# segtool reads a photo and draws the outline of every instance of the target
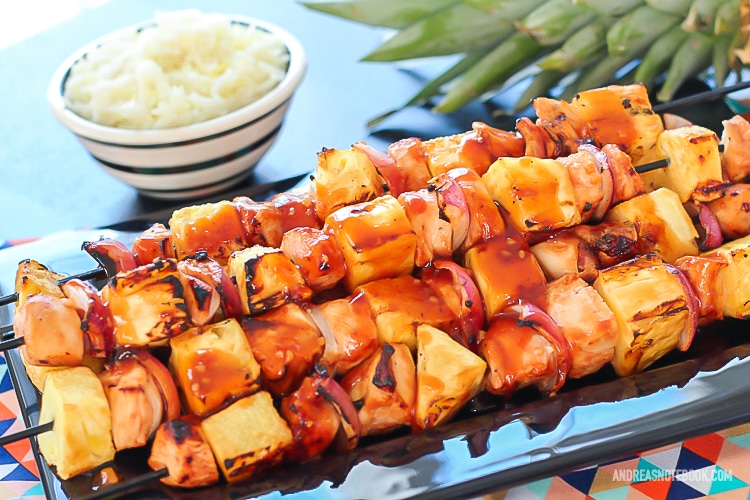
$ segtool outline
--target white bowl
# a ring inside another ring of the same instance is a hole
[[[306,73],[307,61],[302,45],[294,36],[276,25],[258,19],[232,15],[232,23],[253,25],[272,33],[284,43],[289,53],[289,64],[285,76],[275,88],[261,98],[242,108],[222,116],[187,126],[165,129],[137,130],[105,126],[90,121],[66,108],[63,97],[64,84],[72,65],[83,56],[94,49],[111,35],[104,36],[79,49],[61,64],[54,74],[47,91],[47,99],[55,117],[74,134],[103,170],[133,187],[146,196],[162,199],[182,200],[206,196],[219,192],[246,179],[255,165],[277,139],[291,99]],[[147,22],[135,27],[145,27],[154,22]]]

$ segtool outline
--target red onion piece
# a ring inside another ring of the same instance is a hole
[[[696,334],[700,317],[700,303],[697,295],[692,285],[686,275],[678,268],[671,264],[665,264],[670,271],[678,277],[685,291],[688,310],[688,319],[685,327],[680,333],[677,349],[681,351],[686,351],[690,346]]]
[[[603,197],[596,209],[590,217],[590,221],[595,222],[601,221],[604,217],[607,211],[611,208],[615,195],[615,182],[614,173],[609,166],[609,160],[605,152],[593,145],[589,144],[584,144],[579,147],[579,151],[586,151],[592,155],[599,171],[601,173]]]
[[[716,248],[722,244],[723,240],[721,229],[718,219],[706,204],[701,204],[699,208],[699,222],[703,229],[704,229],[705,235],[700,244],[701,250],[710,250]]]

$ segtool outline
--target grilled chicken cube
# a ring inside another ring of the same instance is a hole
[[[582,225],[562,230],[531,246],[531,250],[550,281],[572,273],[589,282],[593,281],[596,277],[598,270],[635,257],[638,251],[638,235],[634,226],[628,223],[606,222],[594,226]]]
[[[581,216],[582,223],[588,221],[597,211],[604,198],[603,181],[603,175],[610,176],[609,172],[602,172],[593,153],[586,150],[582,150],[569,155],[557,158],[567,169],[574,189],[577,208]]]
[[[103,302],[98,291],[91,283],[82,281],[78,279],[70,279],[60,286],[68,301],[76,310],[81,320],[81,329],[84,333],[85,349],[84,355],[95,358],[109,358],[113,351],[115,346],[114,331],[115,323],[113,315]]]
[[[268,203],[273,206],[280,215],[280,227],[282,234],[291,229],[301,227],[322,228],[322,220],[318,218],[315,208],[315,200],[312,186],[307,186],[279,193],[270,198]]]
[[[736,115],[730,119],[723,121],[723,130],[721,138],[721,144],[723,147],[723,151],[721,155],[721,161],[723,176],[728,181],[733,183],[744,182],[750,174],[750,149],[748,146],[750,143],[750,123],[742,115]]]
[[[720,254],[715,253],[711,255],[687,256],[676,259],[675,265],[687,278],[693,289],[699,304],[699,323],[705,324],[724,319],[724,312],[727,294],[720,278],[722,272],[731,264]]]
[[[260,389],[260,365],[255,359],[246,336],[238,321],[232,318],[212,325],[192,329],[170,340],[171,353],[169,359],[170,369],[179,386],[185,408],[197,415],[201,416],[212,412],[236,399],[246,396]]]
[[[523,116],[516,121],[516,129],[524,139],[525,148],[524,153],[525,156],[542,159],[546,159],[554,157],[557,146],[544,128],[540,124],[536,123],[526,116]]]
[[[325,219],[324,230],[333,236],[342,252],[348,273],[342,281],[349,292],[361,284],[378,279],[394,277],[413,272],[416,246],[416,235],[403,208],[394,197],[387,195],[371,201],[355,204],[338,209]]]
[[[320,455],[332,445],[342,451],[351,451],[357,445],[360,435],[360,426],[356,410],[350,397],[337,382],[324,373],[316,373],[303,380],[300,386],[295,392],[281,400],[279,412],[289,425],[294,436],[294,444],[285,456],[288,460],[301,462]],[[352,428],[351,432],[343,430],[347,427]]]
[[[232,254],[227,264],[228,271],[237,286],[242,304],[243,314],[258,314],[280,306],[291,301],[308,301],[312,295],[312,291],[307,285],[300,271],[280,249],[256,245]]]
[[[435,259],[450,258],[453,253],[452,239],[453,233],[451,223],[442,216],[435,190],[425,188],[414,191],[403,192],[398,198],[416,235],[415,266],[424,267]]]
[[[186,330],[195,324],[190,312],[199,312],[195,320],[206,321],[211,319],[219,306],[218,295],[214,289],[209,295],[204,295],[210,288],[205,284],[184,275],[178,270],[177,261],[171,259],[155,261],[139,267],[130,272],[115,275],[102,290],[102,297],[115,318],[115,337],[117,345],[126,346],[142,346],[163,344],[168,339]]]
[[[669,167],[655,170],[641,174],[644,182],[650,190],[666,187],[677,193],[683,203],[690,201],[707,202],[714,200],[721,196],[722,173],[719,149],[719,139],[715,132],[700,126],[695,125],[661,132],[657,143],[658,151],[660,156],[669,160]]]
[[[458,248],[459,252],[463,253],[475,245],[481,242],[501,234],[505,231],[505,221],[480,176],[472,170],[465,168],[456,168],[444,174],[454,179],[463,192],[469,213],[469,224],[466,236]]]
[[[576,113],[568,102],[544,97],[537,97],[531,103],[537,116],[536,124],[544,130],[555,144],[555,149],[552,157],[563,157],[574,153],[578,150],[578,146],[589,135],[586,122]]]
[[[571,102],[571,108],[587,125],[591,137],[600,145],[611,144],[617,146],[631,157],[635,165],[639,165],[640,159],[654,150],[659,136],[664,129],[661,117],[653,111],[646,88],[642,83],[622,86],[615,85],[578,92]]]
[[[497,158],[506,156],[517,157],[523,156],[525,149],[523,137],[515,131],[511,132],[503,130],[490,126],[484,122],[476,121],[472,123],[472,129],[476,134],[477,139],[487,148],[491,156],[491,161],[495,161]]]
[[[542,159],[527,156],[519,158],[501,158],[494,162],[482,179],[488,190],[490,195],[508,214],[509,221],[519,230],[525,232],[547,231],[572,226],[581,222],[581,214],[578,209],[574,185],[566,168],[560,161],[552,159]]]
[[[525,240],[519,236],[501,235],[486,241],[472,248],[465,255],[465,266],[471,271],[481,295],[488,321],[509,306],[515,304],[522,299],[534,302],[544,295],[546,280],[544,273]]]
[[[300,271],[310,289],[315,293],[334,288],[346,275],[347,270],[341,250],[337,242],[328,234],[321,229],[310,227],[298,227],[286,231],[282,238],[280,249]]]
[[[416,369],[411,350],[405,344],[391,344],[385,343],[363,363],[353,369],[341,379],[341,386],[347,391],[358,410],[358,417],[361,427],[362,436],[383,434],[412,424],[412,416],[416,399]]]
[[[242,247],[257,245],[276,248],[280,245],[284,230],[284,224],[282,212],[271,202],[258,202],[244,196],[240,196],[233,199],[231,203],[237,208],[242,226],[244,231],[244,237],[245,245]]]
[[[712,258],[717,258],[729,263],[726,267],[720,271],[718,276],[721,289],[725,295],[724,316],[744,319],[750,317],[750,300],[748,300],[748,290],[750,290],[750,236],[746,236],[727,243],[703,255]]]
[[[159,223],[155,223],[136,237],[131,246],[131,251],[135,258],[138,265],[142,265],[150,263],[157,259],[165,260],[163,259],[175,258],[175,251],[172,239],[172,232],[163,224]]]
[[[459,167],[468,168],[480,175],[484,174],[491,163],[495,159],[481,139],[478,133],[474,130],[458,134],[438,137],[422,142],[421,145],[426,155],[428,167],[433,177],[442,174]]]
[[[725,185],[722,190],[720,198],[711,202],[706,205],[718,222],[722,234],[727,240],[731,240],[743,237],[750,234],[750,184],[739,183],[737,184]]]
[[[601,149],[605,156],[607,165],[613,176],[614,184],[614,192],[612,202],[612,206],[621,202],[632,198],[646,192],[646,188],[641,176],[635,169],[631,157],[616,146],[612,144],[605,144]]]
[[[618,327],[614,314],[601,297],[590,285],[574,274],[568,274],[548,284],[546,298],[547,306],[546,311],[557,324],[570,344],[571,362],[568,377],[577,378],[596,372],[612,360],[614,356],[614,349],[618,339]]]
[[[392,143],[388,146],[387,153],[393,160],[400,177],[400,190],[390,192],[395,196],[399,196],[402,192],[416,191],[427,186],[429,180],[433,177],[429,169],[428,164],[427,156],[422,146],[422,140],[418,138],[406,138]]]
[[[420,325],[417,329],[417,390],[415,410],[415,424],[424,429],[435,427],[452,419],[465,404],[483,389],[487,365],[484,360],[457,342],[445,332],[428,325]]]
[[[487,361],[488,371],[485,383],[485,389],[492,394],[507,398],[518,390],[527,387],[535,387],[543,393],[550,393],[560,386],[565,377],[566,372],[562,371],[559,361],[560,354],[549,337],[533,323],[519,320],[516,315],[502,314],[493,318],[479,346],[479,354]]]
[[[78,366],[52,371],[47,373],[42,394],[39,425],[53,422],[53,429],[37,436],[40,451],[48,465],[54,466],[57,476],[64,480],[78,474],[114,460],[115,450],[112,440],[112,418],[110,408],[100,380],[90,368],[83,366]]]
[[[205,418],[202,422],[201,427],[206,440],[209,444],[224,477],[228,482],[233,483],[244,481],[261,471],[278,464],[283,460],[286,452],[293,445],[293,435],[288,425],[279,414],[269,393],[262,391],[236,401],[229,406]]]
[[[289,303],[276,309],[254,317],[247,316],[242,318],[241,325],[248,339],[254,357],[260,365],[262,386],[277,396],[285,396],[296,390],[303,378],[308,375],[323,354],[325,340],[309,314],[296,304]]]
[[[27,259],[20,262],[16,270],[15,283],[15,290],[18,295],[16,302],[16,307],[22,306],[28,297],[35,294],[42,294],[60,297],[64,296],[57,281],[65,276],[52,271],[42,264],[37,261],[31,259]]]
[[[697,241],[699,236],[697,231],[684,207],[676,193],[666,188],[660,188],[654,191],[644,194],[623,202],[610,209],[605,220],[632,224],[638,230],[639,246],[639,253],[644,254],[653,252],[667,262],[674,262],[677,258],[687,255],[697,255],[699,250]]]
[[[176,258],[181,259],[193,255],[199,251],[206,251],[209,256],[224,264],[233,252],[247,246],[244,230],[237,207],[229,201],[223,200],[218,202],[190,206],[178,209],[174,211],[169,221]]]
[[[15,337],[24,337],[25,359],[29,364],[47,366],[76,366],[82,363],[85,352],[85,341],[80,317],[72,302],[68,299],[46,294],[35,294],[28,297],[16,311],[13,321]]]
[[[654,255],[646,255],[601,271],[593,286],[613,312],[617,320],[619,333],[612,364],[618,376],[626,376],[641,371],[680,345],[682,336],[687,335],[697,319],[697,311],[691,311],[691,296],[673,267],[669,267]]]
[[[361,294],[369,304],[376,323],[380,342],[403,343],[416,350],[418,325],[427,324],[456,335],[460,330],[459,318],[453,312],[429,285],[410,275],[404,275],[394,278],[373,281],[355,289],[355,294]]]
[[[375,199],[384,194],[384,181],[380,176],[375,166],[366,153],[356,148],[344,150],[325,148],[317,156],[317,166],[313,180],[316,203],[315,210],[319,219],[324,221],[333,212],[342,207]]]
[[[112,438],[116,451],[145,446],[153,434],[166,417],[165,405],[162,392],[156,380],[136,356],[132,355],[118,358],[99,375],[112,415]]]
[[[377,326],[370,304],[362,293],[358,293],[346,298],[335,299],[312,306],[309,311],[312,318],[325,339],[325,346],[324,351],[318,363],[325,368],[332,377],[340,376],[345,374],[368,358],[380,345]]]
[[[217,483],[220,478],[219,472],[213,452],[207,442],[199,420],[193,416],[186,416],[161,424],[155,434],[147,464],[154,470],[167,469],[169,475],[159,480],[170,486],[185,488],[195,488],[208,486]]]

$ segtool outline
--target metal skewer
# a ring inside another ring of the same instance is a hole
[[[106,272],[104,268],[99,267],[94,269],[89,270],[73,275],[65,277],[59,280],[57,284],[62,284],[73,279],[80,279],[85,281],[93,279],[104,278],[106,277]],[[15,292],[10,294],[0,297],[0,306],[7,305],[15,302],[18,298],[17,292]]]
[[[79,498],[76,500],[98,500],[100,499],[114,497],[120,494],[125,493],[132,489],[136,488],[168,476],[170,472],[165,468],[146,473],[129,480],[99,488],[98,490],[94,492]]]
[[[656,105],[652,108],[654,112],[661,113],[685,106],[708,102],[715,100],[727,94],[750,88],[750,81],[745,81],[737,84],[724,87],[720,87],[709,91],[703,92],[679,99],[676,99],[669,102]]]
[[[33,426],[13,434],[0,437],[0,446],[4,446],[11,443],[47,432],[53,429],[54,422],[49,422],[44,424]]]

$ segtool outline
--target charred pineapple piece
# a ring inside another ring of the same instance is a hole
[[[435,427],[452,419],[463,406],[483,389],[484,378],[487,365],[484,360],[457,342],[443,331],[428,325],[420,325],[417,329],[417,390],[415,410],[415,424],[424,429]]]
[[[238,321],[234,319],[229,319],[213,325],[192,329],[170,340],[171,352],[169,360],[170,368],[181,390],[180,392],[186,408],[195,415],[205,415],[236,399],[246,396],[260,389],[260,366],[253,356],[249,343]]]
[[[130,272],[117,274],[102,290],[103,299],[110,309],[115,319],[115,338],[118,345],[146,346],[159,344],[193,326],[188,308],[189,304],[206,303],[199,298],[188,296],[196,291],[178,269],[177,262],[171,259],[155,261],[139,267]],[[208,301],[218,309],[218,296],[215,301]],[[210,314],[201,314],[204,318]]]
[[[142,265],[150,263],[157,259],[162,259],[175,258],[175,252],[174,245],[172,241],[172,232],[163,224],[159,223],[155,223],[136,237],[131,246],[131,251],[135,258],[138,265]]]
[[[262,391],[241,399],[203,420],[201,428],[214,454],[224,477],[230,483],[240,482],[248,479],[260,471],[280,463],[293,442],[293,435],[288,425],[278,413],[269,392]]]
[[[345,277],[347,269],[342,253],[336,241],[328,234],[321,229],[310,227],[297,227],[286,231],[282,238],[280,249],[301,272],[307,284],[313,292],[319,292],[333,288]]]
[[[413,272],[416,246],[416,235],[403,208],[394,197],[387,195],[371,201],[356,204],[338,209],[325,219],[324,230],[333,236],[342,252],[348,273],[342,281],[349,292],[361,284],[378,279],[394,277]]]
[[[644,254],[653,252],[667,262],[674,262],[677,258],[687,255],[697,255],[699,250],[697,241],[699,236],[679,197],[675,192],[665,188],[660,188],[654,191],[641,195],[621,203],[610,209],[605,220],[631,224],[637,228],[639,240],[639,253]]]
[[[62,479],[67,479],[75,475],[104,464],[114,459],[115,449],[112,440],[112,416],[102,384],[96,374],[89,367],[80,366],[47,372],[42,397],[39,424],[54,422],[52,430],[41,434],[37,437],[41,453],[47,463],[55,468],[57,475]]]
[[[750,173],[750,129],[750,123],[742,115],[736,115],[730,119],[723,121],[723,130],[721,138],[721,143],[724,148],[721,157],[721,163],[724,178],[733,183],[741,182],[745,181]]]
[[[646,255],[601,271],[593,286],[613,312],[617,321],[619,333],[612,365],[618,375],[625,376],[642,371],[664,355],[681,345],[683,336],[691,335],[697,321],[697,311],[692,310],[692,299],[682,280],[673,267],[668,266],[655,255]]]
[[[427,324],[457,335],[460,328],[459,319],[429,285],[410,275],[403,275],[395,278],[372,281],[355,289],[355,294],[361,294],[369,304],[376,321],[380,342],[403,343],[415,350],[417,346],[417,333],[419,324]]]
[[[563,334],[570,344],[571,362],[568,377],[579,378],[597,371],[612,360],[614,356],[614,349],[618,339],[618,327],[614,314],[596,291],[582,279],[570,273],[550,283],[547,288],[547,312],[560,328]]]
[[[345,374],[368,358],[380,345],[375,318],[369,304],[362,293],[345,298],[331,300],[312,306],[309,311],[312,318],[325,339],[325,349],[318,363],[325,368],[331,376],[340,376]]]
[[[304,377],[308,375],[323,353],[325,340],[308,313],[296,304],[290,303],[258,316],[242,318],[241,324],[250,344],[253,355],[261,367],[261,381],[263,386],[277,396],[287,395],[296,389]]]
[[[313,182],[316,201],[315,211],[319,219],[324,220],[334,211],[345,206],[375,199],[383,195],[385,182],[380,176],[375,166],[366,153],[356,148],[344,150],[324,148],[317,156],[317,167],[315,171]]]
[[[578,92],[571,102],[571,108],[587,125],[591,137],[600,145],[610,144],[618,146],[632,158],[636,166],[642,158],[656,148],[657,140],[664,129],[661,117],[653,111],[646,88],[642,83],[622,86],[615,85]]]
[[[186,488],[203,487],[217,483],[220,477],[219,472],[213,452],[207,442],[199,420],[193,416],[185,416],[162,424],[156,431],[147,464],[154,470],[168,469],[168,476],[159,480],[170,486]]]
[[[520,158],[501,158],[494,162],[482,177],[491,197],[508,213],[510,222],[519,230],[525,232],[547,231],[572,226],[581,222],[581,214],[578,209],[575,191],[570,175],[564,165],[558,160],[537,158],[525,156]]]
[[[193,255],[199,251],[206,251],[208,255],[221,263],[225,263],[233,251],[246,247],[245,234],[237,207],[229,201],[224,200],[219,202],[188,206],[174,211],[169,221],[176,258],[180,259]]]
[[[677,193],[683,203],[690,201],[709,202],[721,196],[722,173],[719,149],[719,139],[715,132],[703,127],[694,125],[665,131],[660,134],[657,144],[660,157],[669,159],[669,167],[648,172],[641,174],[647,187],[651,190],[665,187]]]
[[[280,306],[291,301],[308,301],[312,295],[312,291],[307,285],[300,271],[280,249],[256,245],[232,254],[227,264],[229,274],[236,282],[242,304],[243,314],[258,314]]]
[[[475,246],[465,254],[465,265],[472,272],[484,304],[486,317],[490,319],[508,307],[523,299],[534,302],[544,294],[547,279],[525,240],[521,236],[501,235]]]
[[[405,344],[391,344],[385,343],[363,363],[359,365],[341,379],[341,385],[347,391],[358,410],[358,417],[361,427],[362,436],[383,434],[411,424],[416,398],[416,368],[410,349]]]
[[[18,295],[16,306],[20,308],[29,296],[40,293],[60,297],[64,295],[57,281],[63,279],[64,275],[50,271],[47,267],[37,261],[31,259],[27,259],[20,262],[16,270],[15,285],[15,290]]]
[[[720,289],[725,295],[724,316],[734,318],[750,318],[750,300],[748,300],[748,290],[750,290],[750,236],[746,236],[726,243],[718,248],[702,255],[712,258],[717,258],[726,262],[727,266],[719,272],[718,276]]]

